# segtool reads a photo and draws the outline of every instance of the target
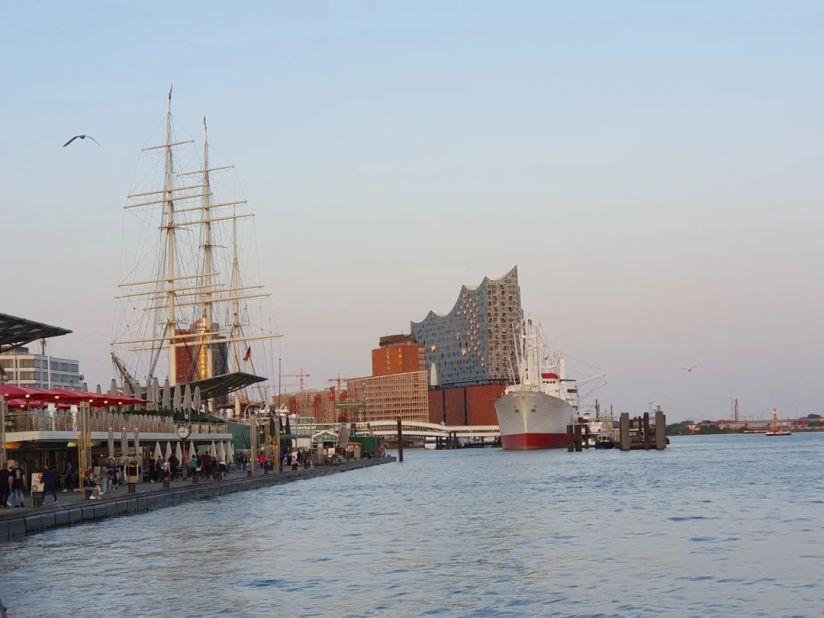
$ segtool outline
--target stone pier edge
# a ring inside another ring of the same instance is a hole
[[[169,488],[143,494],[126,494],[120,497],[99,501],[91,501],[55,507],[42,511],[28,511],[20,516],[0,519],[0,544],[20,539],[26,536],[56,528],[103,520],[108,518],[148,512],[199,500],[206,500],[241,491],[245,491],[369,467],[395,461],[394,456],[378,459],[368,459],[345,463],[335,466],[326,466],[297,471],[264,473],[258,472],[252,477],[245,476],[221,481],[206,481],[196,484],[176,484]]]

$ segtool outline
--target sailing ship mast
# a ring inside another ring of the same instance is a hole
[[[204,117],[203,168],[194,171],[175,174],[174,148],[193,143],[193,139],[174,142],[170,89],[166,117],[166,138],[164,144],[147,148],[143,151],[164,149],[163,190],[129,194],[129,199],[138,201],[128,204],[125,209],[162,206],[161,235],[161,265],[158,278],[122,283],[120,287],[135,289],[117,298],[126,299],[145,297],[148,305],[143,310],[150,319],[155,312],[164,311],[165,317],[153,324],[163,324],[163,332],[152,336],[114,341],[113,346],[125,346],[132,352],[151,351],[151,363],[146,378],[151,382],[159,355],[164,347],[168,350],[168,377],[171,385],[213,377],[216,371],[227,372],[228,362],[219,367],[214,357],[222,350],[222,356],[226,356],[226,346],[231,345],[235,371],[241,372],[241,342],[272,339],[278,334],[244,335],[241,318],[241,301],[271,296],[259,285],[242,285],[238,253],[237,221],[254,215],[237,213],[237,206],[246,204],[246,200],[228,201],[216,204],[213,198],[211,176],[213,172],[232,169],[233,166],[210,167],[208,127]],[[231,221],[232,255],[231,275],[228,285],[221,282],[215,264],[215,223]],[[176,229],[200,227],[198,258],[194,274],[189,274],[181,269],[180,257],[185,257],[177,243]],[[221,328],[216,319],[218,303],[230,303],[232,322]],[[181,353],[187,353],[192,365],[191,375],[179,375],[178,362]],[[175,177],[197,177],[201,183],[175,186]],[[215,209],[232,207],[231,215],[215,216]],[[200,199],[199,206],[181,207],[181,202]],[[187,320],[180,312],[188,309],[191,319]],[[240,400],[236,397],[236,409]]]
[[[175,308],[175,233],[174,210],[174,162],[172,148],[172,122],[171,105],[172,91],[170,87],[168,102],[166,123],[165,166],[165,214],[166,254],[166,293],[167,313],[166,332],[169,337],[169,378],[171,384],[177,384],[176,342],[175,337],[176,331]]]

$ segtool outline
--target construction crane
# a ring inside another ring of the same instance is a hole
[[[340,373],[338,373],[336,378],[327,379],[327,382],[334,382],[337,386],[336,390],[340,393],[341,387],[341,383],[346,381],[356,379],[354,378],[349,378],[341,377]]]
[[[283,374],[284,377],[293,377],[299,379],[299,384],[300,392],[304,391],[304,379],[310,377],[310,374],[303,372],[305,371],[301,368],[298,374]]]

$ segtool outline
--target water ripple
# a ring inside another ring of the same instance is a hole
[[[820,456],[824,435],[795,435],[780,444],[757,435],[674,438],[665,452],[535,452],[509,453],[498,450],[407,452],[406,462],[233,495],[136,516],[51,531],[3,546],[0,596],[12,616],[90,615],[249,616],[289,613],[302,616],[603,616],[818,616],[824,579],[816,567],[823,560],[816,523],[824,482],[810,461]],[[31,582],[49,582],[31,595]]]

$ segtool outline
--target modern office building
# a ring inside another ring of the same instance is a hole
[[[411,322],[411,331],[415,341],[423,347],[425,366],[429,374],[429,386],[450,387],[505,382],[512,380],[517,366],[515,352],[522,328],[523,314],[516,266],[499,279],[484,278],[480,285],[475,287],[464,285],[452,310],[447,315],[438,315],[431,310],[422,322]]]
[[[349,415],[351,420],[359,422],[369,422],[379,420],[396,419],[420,421],[429,421],[429,414],[426,372],[421,370],[352,379],[347,381],[347,388],[351,398],[362,405],[353,408]]]
[[[204,340],[218,330],[218,324],[213,324],[211,330],[205,328],[205,319],[202,319],[186,330],[180,329],[176,332],[180,335],[192,335],[188,337],[181,337],[175,349],[176,371],[179,383],[186,383],[222,375],[228,372],[228,359],[229,349],[226,343],[203,344]]]
[[[49,355],[33,353],[28,347],[18,347],[0,354],[0,380],[12,385],[45,389],[60,388],[77,390],[83,385],[84,376],[80,373],[79,360],[54,357]]]

